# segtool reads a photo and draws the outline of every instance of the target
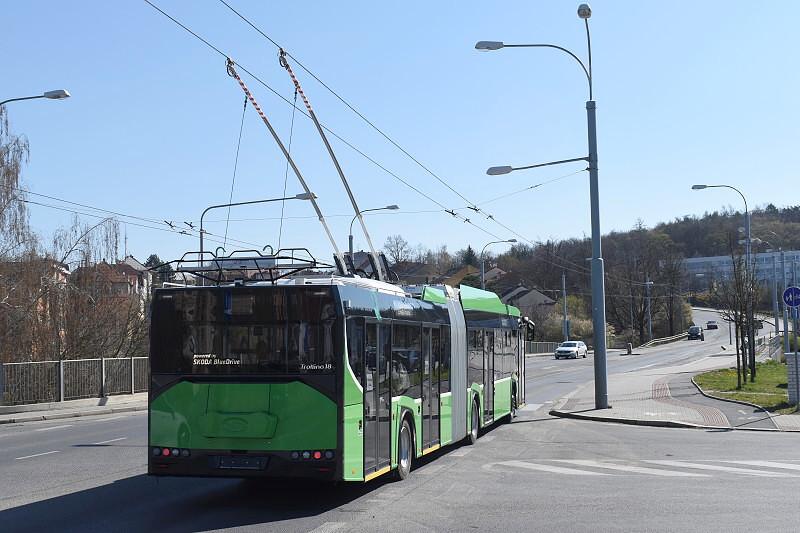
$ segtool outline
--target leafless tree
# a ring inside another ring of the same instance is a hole
[[[394,264],[407,261],[411,258],[411,248],[406,240],[399,234],[388,236],[384,244],[384,249],[389,258],[392,262]]]

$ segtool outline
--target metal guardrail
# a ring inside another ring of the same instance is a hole
[[[673,336],[661,338],[653,339],[639,346],[641,348],[651,347],[657,345],[675,341],[685,337],[687,337],[687,333],[683,332]]]
[[[149,379],[149,360],[146,356],[132,358],[105,358],[70,360],[14,363],[0,363],[0,405],[17,405],[102,397],[111,395],[128,394],[147,391]]]
[[[553,353],[556,349],[560,343],[558,342],[525,341],[525,353]]]

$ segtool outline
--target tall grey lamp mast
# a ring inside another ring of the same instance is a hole
[[[60,90],[47,91],[40,95],[23,97],[13,98],[2,101],[0,101],[0,106],[10,102],[17,101],[36,99],[44,98],[49,99],[54,99],[59,100],[68,98],[72,95],[65,89],[58,89]]]
[[[743,201],[745,209],[744,217],[745,225],[745,259],[747,267],[745,271],[745,287],[748,293],[746,303],[746,330],[748,349],[748,360],[751,367],[751,382],[755,376],[755,357],[753,307],[753,281],[751,278],[753,275],[753,265],[751,255],[751,248],[752,244],[750,215],[746,198],[740,190],[730,185],[722,184],[711,185],[701,184],[692,185],[692,190],[702,190],[708,188],[727,188],[733,190],[739,194]]]
[[[351,221],[349,233],[349,253],[352,259],[354,253],[353,244],[353,233],[352,229],[354,221],[362,214],[368,212],[386,210],[397,210],[400,208],[396,205],[392,204],[384,207],[378,208],[374,208],[361,210],[355,215]]]
[[[485,260],[484,256],[486,248],[491,244],[502,243],[516,243],[518,240],[511,238],[513,239],[504,240],[492,241],[486,244],[483,248],[480,255],[481,270],[480,273],[481,289],[485,291]]]
[[[245,205],[274,202],[288,200],[310,200],[317,197],[312,193],[301,193],[291,197],[287,197],[268,199],[250,201],[222,204],[209,206],[202,212],[200,220],[200,261],[203,261],[204,245],[204,237],[205,231],[203,227],[204,222],[204,218],[208,211],[219,208],[238,206]]]
[[[608,408],[606,338],[606,319],[604,277],[604,265],[602,256],[599,201],[598,166],[596,128],[596,103],[593,99],[591,43],[588,21],[592,13],[589,4],[580,4],[577,11],[578,16],[585,21],[588,55],[588,65],[584,63],[577,55],[563,47],[550,44],[507,44],[495,41],[480,41],[474,47],[479,50],[498,50],[502,48],[521,48],[536,47],[556,49],[571,56],[581,67],[588,80],[589,98],[586,104],[587,115],[588,147],[588,156],[521,167],[502,166],[489,168],[486,174],[493,175],[507,174],[512,171],[534,168],[584,160],[589,163],[592,246],[591,271],[592,293],[592,310],[594,345],[595,408],[600,409]]]

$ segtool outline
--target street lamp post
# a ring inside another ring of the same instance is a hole
[[[648,323],[648,340],[651,341],[653,340],[652,320],[651,292],[651,288],[654,283],[650,281],[648,276],[645,284],[646,290],[647,307]]]
[[[492,241],[486,244],[483,248],[480,255],[481,269],[480,273],[481,287],[482,290],[485,290],[485,261],[484,254],[487,247],[492,244],[501,243],[516,243],[518,240],[511,238],[513,239],[504,240]]]
[[[204,222],[204,218],[208,211],[219,208],[273,202],[298,199],[296,200],[310,200],[317,197],[312,193],[301,193],[291,197],[287,197],[268,199],[223,204],[208,206],[202,213],[200,219],[200,261],[203,261],[204,245],[204,237],[205,231],[203,227]]]
[[[587,161],[589,165],[591,214],[592,252],[591,280],[592,284],[592,308],[594,348],[595,406],[598,410],[608,408],[606,342],[606,319],[604,277],[604,265],[602,256],[600,223],[597,143],[596,128],[596,103],[593,98],[591,44],[588,20],[591,16],[591,7],[587,4],[580,4],[577,15],[585,22],[588,56],[588,64],[584,64],[582,60],[572,52],[560,46],[549,44],[507,44],[496,41],[481,41],[475,44],[475,49],[491,51],[506,48],[523,48],[536,47],[556,49],[571,56],[581,67],[588,80],[589,98],[586,103],[587,117],[588,148],[589,152],[586,157],[582,157],[516,168],[510,166],[492,167],[486,173],[492,175],[506,174],[513,171],[577,161]]]
[[[738,193],[744,202],[745,212],[745,254],[746,258],[745,283],[745,287],[747,292],[746,309],[746,331],[748,346],[748,358],[751,369],[751,382],[755,376],[755,350],[754,339],[753,300],[751,273],[753,267],[751,255],[751,247],[753,241],[751,237],[751,223],[747,200],[741,191],[735,187],[723,184],[712,185],[700,184],[692,185],[692,190],[702,190],[708,188],[726,188],[731,189]]]
[[[40,95],[23,97],[13,98],[5,100],[0,102],[0,106],[10,102],[43,98],[60,100],[68,98],[72,95],[66,90],[62,89],[57,90],[47,91]]]
[[[351,221],[349,233],[349,253],[352,259],[354,253],[353,244],[353,236],[352,227],[354,222],[358,216],[364,213],[368,212],[386,210],[397,210],[400,208],[395,204],[379,208],[374,208],[361,210],[355,215]]]

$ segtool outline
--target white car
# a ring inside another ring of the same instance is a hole
[[[565,341],[558,346],[554,353],[555,359],[568,358],[576,358],[581,357],[586,358],[588,352],[588,348],[584,342],[580,341]]]

